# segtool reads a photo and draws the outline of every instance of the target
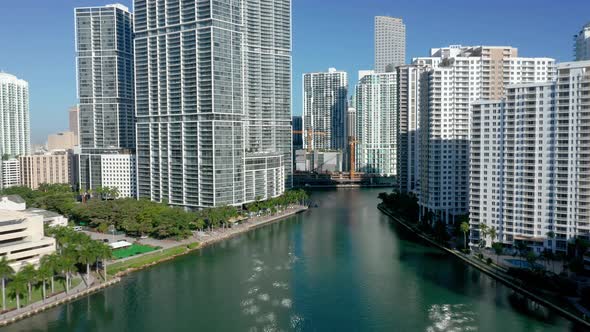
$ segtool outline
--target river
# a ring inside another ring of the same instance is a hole
[[[378,193],[384,189],[361,190],[331,190],[312,193],[312,198],[319,206],[301,214],[151,268],[126,276],[121,283],[91,296],[45,312],[7,327],[1,331],[327,331],[562,331],[574,330],[573,324],[544,309],[530,311],[517,303],[511,290],[475,269],[435,249],[421,244],[394,224],[376,208]]]

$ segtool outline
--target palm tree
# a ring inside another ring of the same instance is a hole
[[[79,258],[79,262],[86,265],[86,278],[87,286],[89,286],[90,280],[90,264],[95,261],[97,257],[97,253],[95,249],[95,247],[91,241],[90,243],[86,243],[81,249]]]
[[[488,233],[488,226],[485,224],[480,224],[479,227],[480,228],[479,233],[479,247],[481,248],[485,247],[485,238],[487,237]]]
[[[15,294],[17,306],[17,309],[20,309],[20,295],[25,292],[26,292],[27,285],[27,281],[21,271],[20,273],[16,273],[11,281],[8,286],[12,291]]]
[[[73,269],[74,269],[75,261],[70,255],[65,255],[59,258],[59,270],[65,275],[66,279],[66,293],[70,292],[69,291],[70,283],[70,274]]]
[[[27,285],[28,297],[29,304],[32,298],[32,286],[35,282],[36,284],[37,276],[37,272],[34,266],[30,264],[28,264],[21,268],[19,273],[20,273],[26,282]]]
[[[52,255],[46,255],[42,257],[41,261],[41,265],[47,265],[47,266],[52,272],[51,277],[50,275],[51,285],[51,294],[55,293],[54,281],[55,277],[55,273],[56,273],[61,270],[60,269],[60,258],[59,256],[55,254],[50,254]]]
[[[110,246],[106,245],[102,244],[104,245],[99,246],[98,251],[99,256],[101,259],[103,265],[104,275],[105,282],[106,282],[108,277],[107,270],[107,260],[111,259],[113,257],[112,254],[112,250]]]
[[[50,257],[52,255],[46,255],[41,258],[40,265],[38,271],[38,276],[41,281],[42,279],[42,296],[44,302],[46,298],[46,282],[49,278],[53,278],[54,272],[54,267]]]
[[[554,231],[548,231],[546,234],[547,237],[553,241],[555,239],[556,235]],[[554,248],[553,244],[551,249],[552,253],[554,253]]]
[[[6,310],[6,279],[9,278],[14,275],[14,271],[12,267],[10,266],[6,257],[4,255],[0,261],[0,277],[2,281],[2,305],[3,311]]]
[[[495,227],[491,227],[488,232],[489,237],[490,236],[492,244],[493,244],[498,235]]]
[[[467,239],[466,235],[469,231],[470,227],[468,222],[462,222],[460,225],[460,229],[462,233],[463,231],[464,237],[464,246],[466,250],[467,248]]]

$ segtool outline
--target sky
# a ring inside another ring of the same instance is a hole
[[[447,46],[452,44],[473,45],[496,45],[517,47],[521,56],[554,57],[560,62],[573,60],[573,37],[585,23],[590,22],[590,0],[500,0],[488,1],[458,0],[433,1],[369,0],[292,0],[293,20],[293,115],[301,115],[301,77],[304,72],[324,71],[332,67],[348,72],[350,89],[354,87],[358,70],[372,69],[374,60],[373,41],[373,16],[382,15],[404,18],[407,32],[407,62],[413,57],[428,55],[430,48]],[[11,73],[29,82],[30,98],[31,138],[33,143],[43,143],[49,133],[68,130],[68,108],[77,103],[76,90],[73,9],[77,7],[105,5],[117,0],[0,0],[0,71]],[[120,0],[119,2],[132,8],[132,0]]]

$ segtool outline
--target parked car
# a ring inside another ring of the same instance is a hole
[[[78,232],[83,230],[83,227],[81,226],[74,226],[73,230]]]

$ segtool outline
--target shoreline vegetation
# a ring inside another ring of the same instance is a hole
[[[529,287],[532,284],[525,280],[517,278],[518,273],[512,272],[515,270],[521,270],[525,271],[527,269],[508,269],[502,266],[496,264],[489,258],[484,261],[482,256],[472,256],[469,250],[460,250],[448,246],[448,242],[451,237],[449,233],[443,234],[442,229],[446,232],[446,228],[428,227],[421,226],[414,222],[408,220],[417,220],[417,212],[413,208],[415,204],[411,201],[411,196],[403,195],[393,199],[386,193],[382,193],[378,196],[383,202],[378,204],[378,209],[385,214],[392,220],[430,245],[438,248],[474,267],[509,287],[519,294],[535,302],[540,303],[556,312],[575,323],[590,329],[589,318],[578,308],[566,299],[558,298],[557,294],[551,292]],[[391,206],[391,202],[395,202],[396,206]],[[408,219],[415,217],[416,219]],[[424,229],[427,228],[430,232]]]

